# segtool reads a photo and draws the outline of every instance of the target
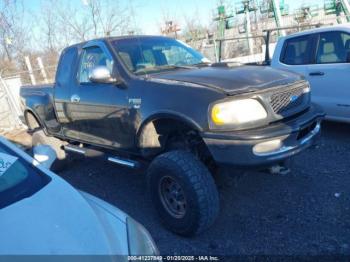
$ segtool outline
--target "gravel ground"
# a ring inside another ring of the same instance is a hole
[[[318,147],[296,156],[291,164],[292,172],[283,176],[251,171],[240,174],[222,174],[217,180],[220,196],[221,211],[217,220],[213,227],[206,232],[193,238],[183,238],[166,231],[160,224],[154,211],[145,186],[144,170],[134,171],[108,163],[91,159],[85,159],[74,162],[70,168],[59,174],[77,188],[97,196],[118,207],[140,222],[150,231],[162,254],[167,255],[255,255],[259,254],[272,255],[297,255],[350,254],[350,175],[349,171],[350,163],[350,125],[331,123],[325,123],[323,127],[323,134]]]

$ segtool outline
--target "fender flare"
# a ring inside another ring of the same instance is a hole
[[[38,116],[35,111],[28,107],[26,107],[23,113],[23,116],[27,126],[28,124],[27,114],[32,114],[38,122],[40,126],[46,135],[48,135],[47,129],[45,124],[43,122]]]
[[[202,127],[192,119],[185,115],[177,112],[171,111],[161,111],[163,112],[158,112],[147,117],[141,124],[138,129],[136,133],[136,141],[135,141],[137,146],[140,146],[140,138],[142,134],[142,133],[147,125],[156,120],[163,119],[171,119],[179,121],[184,123],[190,127],[194,130],[201,132],[203,131]]]

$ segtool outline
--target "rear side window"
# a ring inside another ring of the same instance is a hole
[[[350,35],[343,32],[336,31],[334,32],[329,32],[321,33],[319,38],[319,42],[316,59],[316,63],[320,64],[335,63],[346,63],[347,59],[347,55],[350,50]]]
[[[75,65],[77,57],[77,48],[75,47],[71,47],[62,52],[57,73],[57,77],[56,82],[60,85],[68,85],[71,81],[71,76],[74,75],[70,73],[74,70]]]
[[[303,37],[298,37],[286,40],[284,47],[284,52],[282,53],[281,62],[285,64],[292,65],[299,65],[310,64],[312,61],[312,50],[311,46],[312,44],[311,37],[309,36],[301,36]]]

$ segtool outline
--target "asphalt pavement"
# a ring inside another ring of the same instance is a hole
[[[132,170],[99,160],[91,159],[76,160],[64,171],[59,174],[77,188],[95,195],[116,206],[143,224],[151,233],[162,255],[315,255],[350,254],[350,125],[335,123],[324,123],[322,131],[322,137],[317,147],[306,151],[296,156],[291,164],[292,172],[286,175],[275,175],[254,171],[238,172],[232,169],[232,173],[219,175],[216,181],[220,195],[221,211],[215,224],[207,231],[193,238],[180,237],[164,229],[157,219],[145,185],[145,170]]]

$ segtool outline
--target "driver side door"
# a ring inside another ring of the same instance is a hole
[[[119,86],[115,83],[100,83],[92,82],[89,77],[93,69],[99,66],[107,67],[112,75],[116,73],[114,69],[114,60],[107,47],[101,43],[93,43],[83,47],[80,60],[78,67],[77,78],[76,84],[72,87],[71,96],[73,107],[71,118],[78,133],[78,139],[82,142],[86,142],[91,144],[116,148],[127,148],[132,146],[133,141],[133,137],[128,131],[126,123],[128,122],[129,114],[129,110],[127,98],[127,89]]]

